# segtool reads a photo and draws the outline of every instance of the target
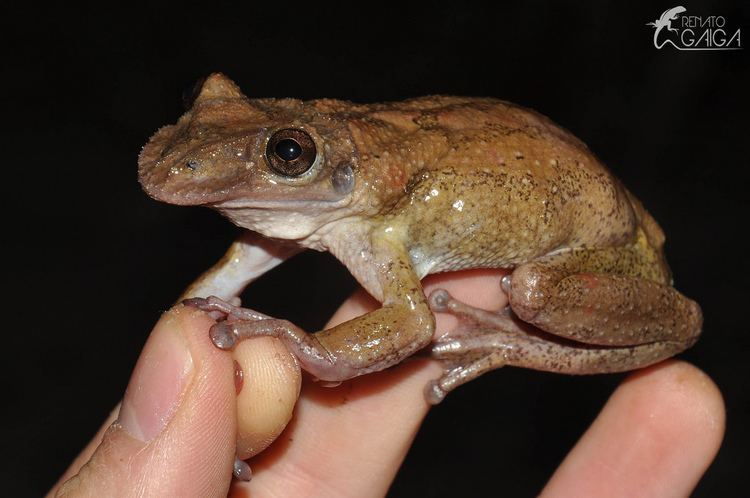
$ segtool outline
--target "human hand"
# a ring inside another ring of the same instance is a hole
[[[247,489],[257,496],[384,496],[428,410],[422,391],[427,381],[440,375],[438,364],[418,358],[390,370],[353,379],[334,389],[307,382],[297,400],[301,373],[284,348],[275,339],[259,338],[244,342],[231,355],[214,348],[206,333],[212,321],[207,314],[178,305],[160,319],[137,364],[121,409],[115,411],[86,449],[79,456],[49,495],[74,496],[224,496]],[[688,496],[715,455],[724,432],[724,406],[718,389],[703,373],[688,364],[672,361],[632,374],[615,392],[600,414],[560,466],[543,491],[541,496]],[[488,309],[501,309],[506,303],[496,270],[434,276],[426,280],[425,292],[441,286],[461,300]],[[295,417],[277,442],[250,461],[256,476],[248,484],[230,481],[238,431],[240,451],[245,455],[261,450],[279,435],[295,409]],[[331,320],[335,324],[379,306],[362,292],[347,301]],[[235,396],[233,356],[242,368],[244,379],[240,394]],[[438,316],[438,333],[451,329],[454,317]]]

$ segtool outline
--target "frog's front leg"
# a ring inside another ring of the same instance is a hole
[[[183,293],[178,301],[193,297],[202,297],[215,296],[225,300],[232,300],[237,297],[248,284],[266,272],[300,251],[300,247],[290,244],[283,244],[266,238],[254,232],[247,231],[232,244],[221,260],[195,280]]]
[[[247,285],[260,276],[301,250],[298,246],[276,242],[266,238],[254,232],[247,231],[235,241],[220,260],[191,284],[183,293],[178,300],[183,302],[189,298],[198,299],[214,296],[213,299],[232,306],[227,300],[239,305],[239,295]],[[250,467],[243,461],[236,457],[234,464],[233,474],[237,478],[244,481],[250,480],[251,473]],[[227,316],[228,308],[216,310],[219,316]]]
[[[218,299],[191,299],[186,303],[208,311],[221,311],[228,315],[228,319],[214,325],[210,333],[215,344],[223,349],[231,349],[240,340],[256,336],[271,336],[279,338],[298,359],[304,369],[320,380],[337,382],[392,366],[428,344],[434,331],[434,317],[429,309],[419,280],[412,267],[407,251],[398,240],[375,235],[372,241],[373,258],[383,299],[383,306],[379,309],[334,327],[310,335],[288,321],[267,317],[254,311],[235,307]]]

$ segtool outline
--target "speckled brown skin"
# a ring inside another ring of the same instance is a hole
[[[429,273],[480,267],[514,269],[504,283],[515,318],[540,328],[535,334],[504,315],[489,316],[446,297],[432,308],[456,312],[471,322],[478,333],[446,338],[434,346],[435,355],[449,359],[452,369],[430,389],[429,398],[437,402],[447,391],[489,369],[509,364],[570,373],[619,371],[647,365],[676,353],[695,343],[701,327],[700,307],[671,288],[671,278],[662,250],[664,235],[650,215],[579,140],[537,113],[494,99],[433,96],[392,103],[362,105],[333,100],[247,99],[231,81],[217,73],[206,80],[191,110],[174,125],[160,129],[144,148],[139,161],[139,178],[148,195],[175,204],[204,204],[219,210],[236,224],[276,240],[334,253],[382,305],[381,309],[311,336],[288,322],[236,309],[219,300],[192,300],[193,304],[231,316],[213,330],[215,342],[230,348],[235,341],[255,334],[281,337],[306,369],[321,380],[338,381],[391,366],[430,343],[435,322],[419,280]],[[186,296],[232,298],[250,281],[294,251],[287,248],[273,249],[273,243],[252,238],[236,243],[225,258],[193,285]],[[277,129],[303,129],[314,141],[318,157],[308,172],[290,178],[273,170],[264,156],[269,138]]]

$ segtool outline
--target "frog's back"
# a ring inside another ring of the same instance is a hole
[[[407,164],[409,181],[403,187],[404,194],[384,215],[385,221],[402,225],[419,274],[476,267],[511,267],[557,251],[582,247],[610,247],[634,244],[641,231],[649,244],[643,247],[661,259],[662,232],[654,220],[587,147],[571,134],[540,114],[500,100],[453,97],[424,97],[374,111],[373,115],[384,119],[394,126],[409,128],[385,154],[387,159]]]

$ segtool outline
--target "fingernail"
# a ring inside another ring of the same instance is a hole
[[[168,313],[157,324],[146,344],[133,372],[124,397],[118,420],[121,426],[132,436],[144,442],[150,441],[162,431],[178,408],[181,396],[193,370],[193,361],[186,340],[180,333],[180,325],[175,317]]]

